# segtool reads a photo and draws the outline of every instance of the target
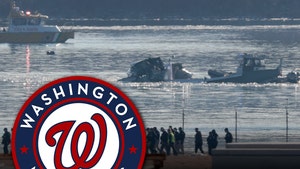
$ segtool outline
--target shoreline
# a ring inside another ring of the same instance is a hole
[[[184,169],[182,168],[191,169],[211,169],[212,167],[212,157],[206,154],[202,155],[198,154],[187,153],[185,154],[180,154],[176,156],[172,155],[166,156],[166,160],[164,161],[164,165],[161,169]],[[0,159],[1,163],[0,165],[0,169],[15,169],[12,159],[12,155],[4,156],[4,154],[0,154]],[[153,168],[152,162],[150,161],[145,161],[143,169],[148,169]]]
[[[188,154],[181,154],[177,156],[171,155],[166,157],[166,160],[165,160],[163,169],[204,169],[212,169],[212,160],[211,156],[206,154],[202,155],[198,154],[186,153]]]

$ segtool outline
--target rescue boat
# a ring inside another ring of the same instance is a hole
[[[8,27],[5,27],[0,30],[0,43],[63,43],[70,39],[74,39],[74,31],[70,30],[62,30],[56,25],[45,25],[45,20],[49,19],[47,15],[43,15],[39,13],[32,13],[29,11],[23,11],[13,3],[11,10],[8,17]]]

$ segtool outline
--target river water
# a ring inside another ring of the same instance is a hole
[[[217,68],[229,71],[234,71],[238,64],[236,55],[243,53],[264,54],[269,56],[266,62],[267,66],[275,68],[279,63],[279,59],[283,57],[283,75],[300,66],[300,31],[300,25],[253,25],[243,26],[221,25],[211,25],[147,26],[140,26],[76,26],[72,28],[76,30],[75,39],[68,40],[66,44],[0,44],[0,124],[1,132],[4,127],[11,128],[18,112],[23,103],[33,92],[46,83],[57,78],[74,75],[84,75],[96,77],[110,82],[122,90],[133,100],[140,112],[146,127],[183,127],[187,135],[187,147],[193,147],[194,128],[199,127],[205,140],[210,130],[215,129],[220,137],[220,144],[224,142],[224,128],[228,127],[235,137],[235,129],[237,129],[237,141],[242,142],[263,141],[267,142],[276,141],[298,141],[300,137],[300,114],[298,110],[300,105],[300,92],[299,85],[286,83],[278,84],[271,83],[267,84],[210,84],[195,82],[128,83],[119,82],[118,80],[127,76],[127,71],[132,63],[150,57],[160,57],[166,62],[173,56],[172,62],[181,62],[186,69],[193,73],[193,78],[201,78],[208,77],[207,70],[211,68]],[[56,55],[45,55],[48,50],[54,50]]]

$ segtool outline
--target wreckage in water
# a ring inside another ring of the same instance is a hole
[[[136,63],[131,66],[128,72],[128,77],[126,78],[121,79],[121,81],[132,82],[152,82],[169,81],[183,79],[189,79],[193,76],[192,75],[191,73],[184,69],[181,63],[171,63],[171,60],[166,66],[163,62],[160,57],[156,57],[158,58],[148,58],[143,60]]]

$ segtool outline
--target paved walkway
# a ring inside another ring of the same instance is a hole
[[[15,169],[14,165],[13,164],[12,156],[5,156],[2,154],[0,154],[0,169]]]
[[[185,155],[181,155],[175,156],[172,155],[167,157],[164,163],[164,167],[161,169],[185,169],[183,168],[190,169],[211,169],[211,165],[212,161],[211,162],[211,157],[207,155],[203,156],[198,155],[186,154]],[[2,154],[0,154],[0,169],[15,169],[12,158],[12,156],[5,156]],[[144,169],[148,168],[150,168],[145,166]],[[148,166],[152,166],[151,164]]]

